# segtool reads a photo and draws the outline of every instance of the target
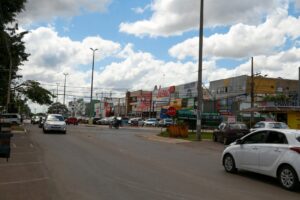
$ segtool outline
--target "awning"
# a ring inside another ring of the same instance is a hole
[[[259,107],[244,109],[240,111],[244,113],[255,112],[260,112],[264,113],[273,112],[278,113],[295,112],[300,112],[300,107],[285,107],[275,106],[277,107],[273,106],[271,107],[266,106],[260,107]]]

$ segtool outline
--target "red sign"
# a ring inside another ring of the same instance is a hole
[[[169,107],[166,113],[168,113],[166,114],[172,117],[176,115],[176,108],[172,107]]]

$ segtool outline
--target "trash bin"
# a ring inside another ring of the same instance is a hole
[[[10,133],[0,133],[0,157],[2,158],[6,158],[7,160],[7,162],[10,157],[10,149],[11,151],[10,144],[11,137],[14,135]]]

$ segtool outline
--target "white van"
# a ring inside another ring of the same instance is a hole
[[[21,116],[19,114],[11,113],[3,113],[5,114],[0,114],[0,122],[4,123],[15,124],[21,124]]]

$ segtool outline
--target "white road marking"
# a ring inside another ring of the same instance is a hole
[[[31,179],[16,181],[7,182],[3,182],[1,183],[0,181],[0,186],[3,185],[17,184],[21,184],[33,182],[44,181],[49,179],[49,177],[43,177],[41,178]]]

